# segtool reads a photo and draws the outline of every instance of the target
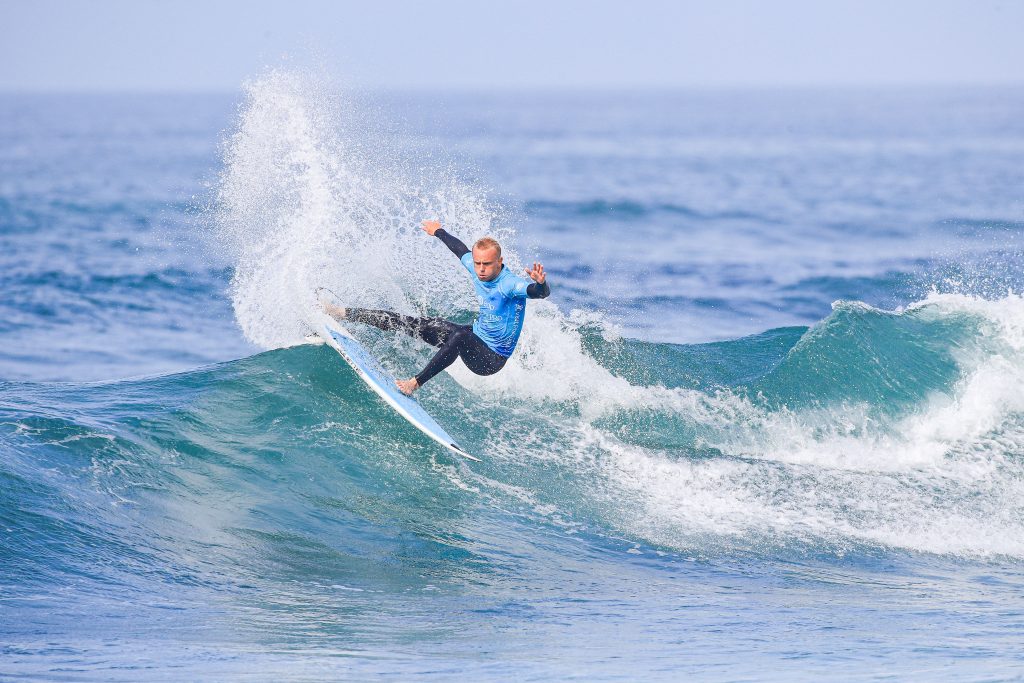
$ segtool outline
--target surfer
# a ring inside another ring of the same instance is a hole
[[[524,269],[530,280],[512,274],[503,264],[500,244],[489,236],[478,240],[471,250],[457,238],[445,231],[437,220],[424,220],[421,228],[429,235],[437,237],[458,257],[471,276],[480,302],[480,313],[473,325],[460,325],[438,317],[409,317],[389,311],[342,307],[326,301],[321,302],[324,310],[337,320],[348,320],[370,325],[385,331],[401,331],[440,349],[419,374],[407,380],[396,380],[399,390],[408,396],[460,357],[474,374],[487,376],[498,372],[512,354],[520,335],[525,315],[526,298],[546,298],[550,293],[543,265],[535,262],[532,268]]]

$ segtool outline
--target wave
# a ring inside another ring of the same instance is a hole
[[[935,293],[903,311],[886,312],[848,301],[810,330],[787,329],[723,343],[681,346],[620,339],[593,320],[576,319],[563,337],[576,345],[541,343],[552,326],[570,323],[544,308],[529,320],[527,339],[506,370],[487,381],[458,369],[423,388],[422,402],[465,446],[486,459],[480,466],[452,461],[375,398],[341,360],[325,347],[297,346],[176,375],[102,384],[0,384],[0,443],[4,452],[1,518],[21,541],[7,546],[30,568],[52,556],[84,573],[116,569],[73,559],[94,557],[93,544],[110,542],[145,566],[148,556],[174,555],[178,535],[210,540],[212,551],[235,557],[255,536],[281,534],[336,554],[341,536],[360,547],[389,546],[405,533],[426,533],[430,552],[469,552],[473,533],[451,519],[514,510],[530,525],[580,531],[686,553],[843,553],[874,548],[972,556],[1024,556],[1024,523],[1017,504],[1024,490],[1024,399],[1019,390],[1024,369],[1024,300],[1012,295],[997,301]],[[429,351],[409,344],[386,357],[393,368],[421,363]],[[210,566],[176,558],[172,563],[189,580],[202,580]]]

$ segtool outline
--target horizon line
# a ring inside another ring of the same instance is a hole
[[[427,94],[433,92],[444,94],[492,94],[511,93],[564,94],[601,93],[661,93],[745,91],[750,92],[779,91],[890,91],[900,89],[927,90],[978,89],[1024,89],[1024,79],[1016,81],[956,82],[918,81],[896,82],[829,83],[822,82],[767,84],[763,83],[651,84],[595,84],[565,85],[543,84],[497,85],[454,84],[442,85],[378,85],[372,86],[340,82],[332,84],[339,90],[375,94]],[[203,86],[136,87],[132,86],[0,86],[0,95],[124,95],[129,94],[152,95],[223,95],[241,93],[245,87],[243,83],[233,87]]]

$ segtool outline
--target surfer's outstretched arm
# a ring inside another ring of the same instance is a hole
[[[469,248],[457,238],[450,234],[442,228],[439,221],[429,220],[422,221],[422,229],[430,235],[438,237],[460,260],[464,254],[471,252]]]
[[[542,264],[535,262],[532,269],[525,269],[527,275],[534,281],[527,286],[526,292],[528,298],[539,299],[548,297],[551,292],[550,287],[546,281],[546,274]]]

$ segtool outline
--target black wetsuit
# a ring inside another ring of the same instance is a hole
[[[490,348],[473,330],[473,326],[457,324],[442,318],[405,316],[389,311],[349,308],[346,314],[347,319],[373,326],[386,331],[399,331],[424,341],[440,349],[416,378],[420,387],[454,362],[456,358],[461,358],[469,370],[478,375],[491,375],[499,371],[507,361],[507,357]],[[462,242],[442,229],[438,229],[434,234],[460,259],[470,251]],[[545,298],[551,293],[547,283],[541,284],[535,282],[526,287],[527,298]]]

